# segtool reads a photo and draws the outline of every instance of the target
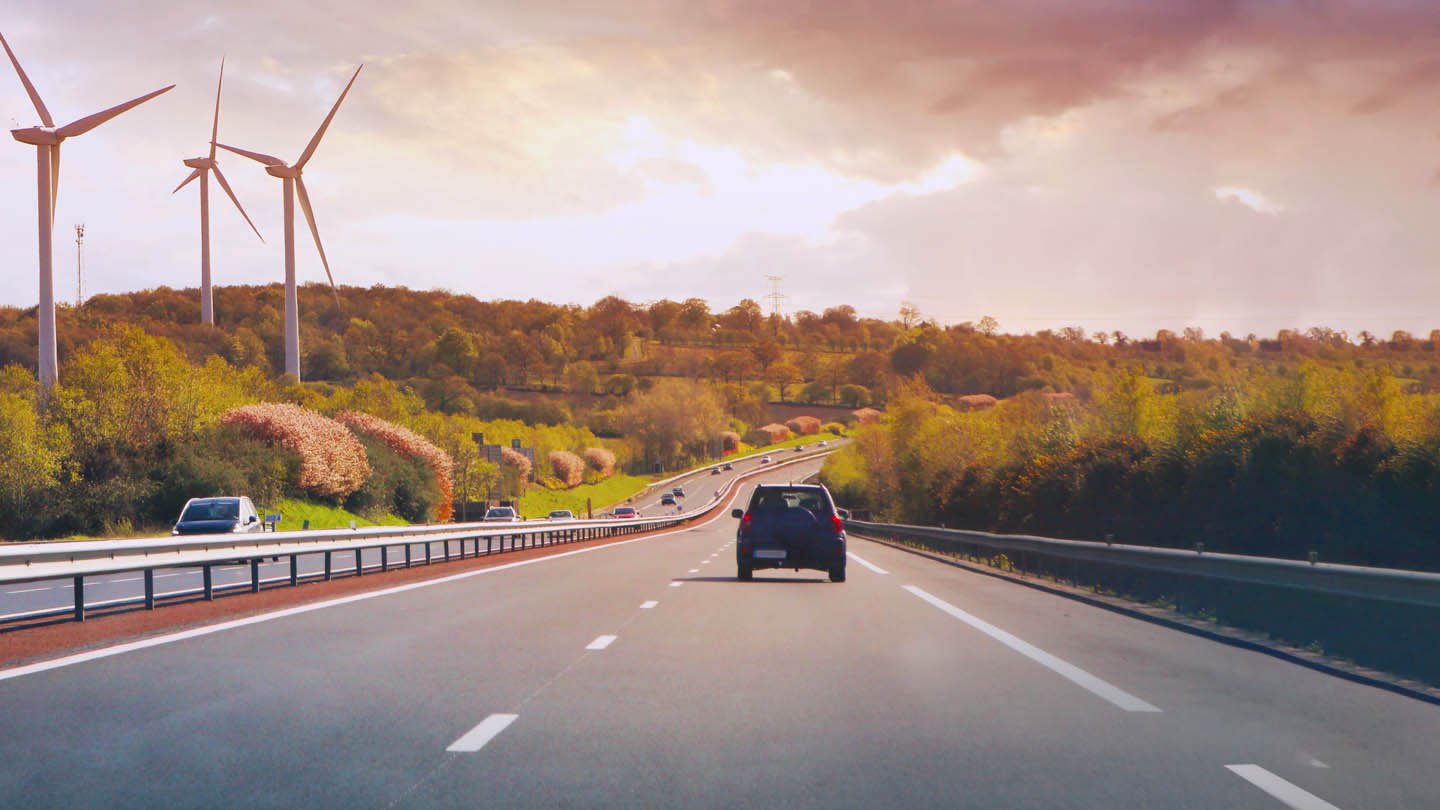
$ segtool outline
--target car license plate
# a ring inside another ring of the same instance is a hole
[[[785,559],[787,553],[782,549],[757,549],[754,553],[755,559]]]

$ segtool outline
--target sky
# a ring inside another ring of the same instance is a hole
[[[450,289],[479,296],[587,304],[612,293],[637,302],[704,297],[719,309],[771,292],[766,275],[782,276],[786,312],[850,304],[863,314],[893,319],[906,300],[943,325],[992,316],[1011,333],[1067,326],[1142,334],[1191,326],[1239,335],[1321,325],[1356,333],[1440,328],[1440,5],[1429,0],[854,0],[633,0],[629,2],[434,0],[392,2],[0,0],[0,29],[60,124],[174,82],[175,90],[65,144],[56,221],[57,297],[75,298],[73,224],[86,223],[85,293],[199,284],[198,187],[170,192],[189,172],[179,161],[205,152],[220,59],[226,60],[220,142],[296,159],[354,69],[366,65],[305,174],[337,283]],[[266,240],[262,243],[212,186],[211,239],[216,284],[262,284],[283,279],[280,183],[246,158],[221,152],[221,167]],[[32,306],[37,299],[33,147],[0,143],[0,305]],[[0,122],[11,129],[40,123],[12,69],[0,63]],[[296,245],[301,281],[325,280],[302,220]]]

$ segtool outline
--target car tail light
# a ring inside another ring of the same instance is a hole
[[[832,513],[832,525],[836,533],[840,534],[844,532],[844,523],[838,515]]]

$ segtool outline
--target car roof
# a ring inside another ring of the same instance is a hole
[[[189,503],[200,504],[222,503],[229,502],[237,502],[242,499],[238,496],[217,496],[213,497],[195,498],[190,499]]]

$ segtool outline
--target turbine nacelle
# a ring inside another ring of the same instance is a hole
[[[56,146],[65,138],[58,133],[57,127],[41,127],[33,127],[11,130],[12,137],[19,142],[36,146]]]
[[[211,158],[203,156],[192,158],[182,160],[184,165],[192,169],[205,170],[211,169],[215,167],[215,161]]]
[[[266,172],[274,177],[285,179],[297,179],[301,177],[302,169],[298,167],[285,165],[268,165],[264,167]]]

